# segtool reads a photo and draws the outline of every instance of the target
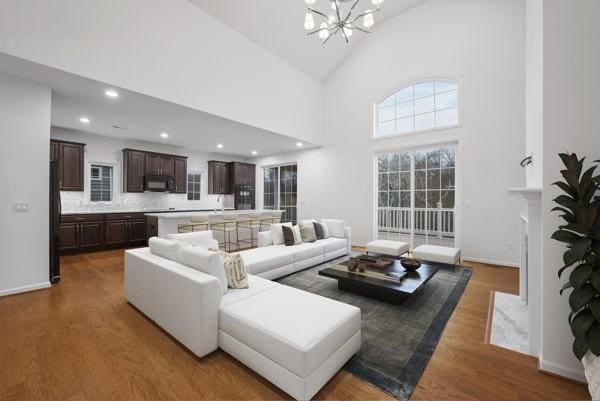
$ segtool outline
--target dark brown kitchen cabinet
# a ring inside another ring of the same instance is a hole
[[[129,236],[128,221],[111,221],[106,223],[106,245],[125,245],[128,241]]]
[[[139,193],[144,192],[144,176],[145,156],[144,152],[127,149],[123,149],[123,188],[124,192],[128,192]]]
[[[218,161],[208,161],[208,194],[231,194],[233,191],[230,178],[231,174],[231,170],[230,163]]]
[[[103,222],[86,222],[80,224],[80,235],[80,248],[97,248],[103,246]]]
[[[167,155],[161,155],[161,176],[174,177],[175,175],[175,159],[173,156]]]
[[[103,236],[104,220],[104,215],[93,215],[66,215],[61,217],[61,223],[59,229],[59,247],[60,251],[75,251],[92,248],[101,248],[104,244]]]
[[[137,244],[143,244],[147,238],[147,226],[145,216],[141,213],[135,213],[131,214],[110,214],[106,215],[106,245],[118,245],[129,246]]]
[[[187,193],[187,158],[183,157],[174,157],[174,185],[175,183],[174,192],[177,193]]]
[[[84,152],[85,144],[55,140],[51,140],[50,145],[50,160],[58,160],[59,170],[59,189],[62,191],[84,191]]]
[[[231,162],[230,167],[231,181],[233,186],[238,185],[255,185],[255,165],[253,164],[238,162]]]
[[[154,153],[146,153],[145,158],[146,162],[146,166],[145,171],[146,175],[163,176],[173,177],[175,168],[175,161],[174,156]]]
[[[75,250],[79,248],[79,238],[78,223],[62,223],[59,228],[59,250],[62,251],[71,250]]]
[[[153,175],[157,176],[160,175],[161,167],[161,156],[158,154],[150,153],[146,153],[145,158],[145,175]]]

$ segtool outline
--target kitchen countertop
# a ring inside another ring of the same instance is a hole
[[[164,219],[174,219],[189,218],[193,216],[211,216],[218,217],[224,214],[219,208],[216,212],[212,209],[208,211],[187,211],[160,213],[162,212],[154,213],[155,212],[147,213],[146,212],[146,216],[152,217],[156,217]],[[245,210],[225,209],[225,214],[236,213],[234,214],[245,215],[255,213],[261,213],[274,212],[274,210]]]
[[[102,209],[96,210],[74,211],[62,211],[61,215],[71,215],[92,214],[135,213],[144,213],[147,215],[159,215],[175,213],[183,213],[206,212],[214,212],[214,208],[212,209],[165,209],[161,210],[151,209],[145,210],[126,208],[121,209],[117,208],[113,209]],[[236,209],[230,208],[225,208],[225,211],[233,211]],[[218,208],[217,211],[221,211]]]

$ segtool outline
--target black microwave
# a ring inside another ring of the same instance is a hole
[[[174,181],[172,177],[158,176],[144,176],[144,191],[155,192],[169,192],[173,191],[174,187]]]

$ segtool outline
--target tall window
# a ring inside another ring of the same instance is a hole
[[[92,164],[90,172],[90,202],[112,202],[113,175],[113,167],[111,166],[98,165]]]
[[[455,234],[454,212],[455,208],[455,145],[438,145],[430,147],[410,149],[380,154],[377,158],[377,191],[378,237],[399,240],[417,245],[424,243],[453,246]]]
[[[376,118],[375,137],[382,137],[390,135],[407,133],[441,127],[452,126],[458,124],[459,111],[458,106],[458,84],[456,80],[442,79],[416,83],[401,89],[378,104],[376,108]]]
[[[201,200],[201,174],[194,172],[188,172],[187,181],[187,200]]]
[[[264,168],[264,199],[263,204],[265,209],[270,210],[283,210],[282,222],[291,222],[296,225],[297,219],[297,165],[293,165],[277,166]]]

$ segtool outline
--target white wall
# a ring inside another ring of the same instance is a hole
[[[69,72],[278,133],[320,144],[324,130],[323,85],[253,43],[186,0],[116,0],[94,1],[68,0],[0,0],[0,51]]]
[[[110,211],[111,209],[158,210],[170,208],[183,209],[205,209],[220,208],[217,195],[208,195],[208,180],[207,173],[209,160],[235,161],[249,161],[246,159],[222,154],[198,152],[184,148],[171,146],[155,143],[123,139],[116,139],[83,132],[51,127],[51,138],[85,143],[84,162],[85,169],[84,192],[62,192],[61,197],[63,209],[63,213],[73,213],[92,210]],[[144,150],[184,156],[188,156],[188,171],[202,172],[201,191],[201,201],[188,201],[186,194],[143,193],[122,193],[122,150],[126,148]],[[114,182],[113,204],[97,204],[89,202],[89,167],[90,163],[105,163],[113,166]],[[226,207],[234,207],[233,196],[226,196]]]
[[[516,245],[518,234],[518,202],[508,197],[507,188],[525,185],[524,174],[518,164],[525,151],[525,5],[522,0],[431,0],[384,23],[350,55],[327,84],[327,124],[324,148],[260,159],[261,165],[298,161],[300,218],[329,216],[345,218],[353,228],[353,243],[364,244],[373,238],[373,152],[381,149],[403,147],[431,142],[460,141],[462,180],[458,182],[463,201],[472,207],[467,210],[459,203],[459,214],[463,216],[463,256],[470,258],[512,264],[517,263],[517,252],[508,250],[508,243]],[[416,79],[432,76],[452,76],[461,78],[463,86],[464,127],[377,141],[371,141],[372,105],[376,100],[393,89]]]
[[[0,147],[0,164],[3,176],[0,197],[0,252],[2,259],[0,266],[0,296],[49,286],[49,164],[48,160],[49,150],[51,95],[50,89],[6,75],[0,75],[0,131],[4,143]],[[25,201],[29,203],[29,212],[14,212],[13,201]]]
[[[544,156],[542,208],[543,217],[542,322],[542,352],[540,356],[540,367],[545,370],[583,380],[581,364],[573,355],[571,349],[573,339],[566,319],[569,313],[568,296],[559,296],[559,290],[566,277],[559,281],[557,271],[562,265],[562,255],[565,249],[563,245],[549,238],[561,222],[556,214],[548,211],[554,206],[552,201],[560,192],[550,183],[562,179],[559,172],[563,167],[557,155],[560,152],[575,152],[580,156],[587,156],[588,161],[600,159],[600,121],[597,116],[600,105],[600,76],[598,72],[600,64],[600,48],[597,41],[600,36],[600,26],[597,19],[600,14],[600,3],[596,0],[544,0],[544,133],[543,144]]]

